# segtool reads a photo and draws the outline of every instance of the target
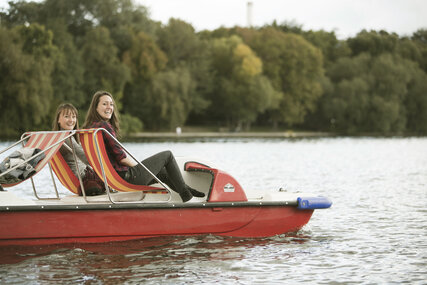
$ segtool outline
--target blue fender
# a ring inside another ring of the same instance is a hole
[[[298,209],[304,210],[305,209],[323,209],[330,208],[332,204],[332,202],[329,198],[320,196],[318,197],[298,197],[297,199],[298,205]]]

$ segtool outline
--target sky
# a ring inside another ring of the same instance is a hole
[[[227,27],[240,26],[244,27],[248,26],[247,13],[247,3],[252,1],[252,26],[258,27],[271,23],[275,20],[279,23],[292,22],[302,26],[304,30],[317,30],[334,31],[338,38],[343,39],[354,36],[363,29],[370,30],[385,30],[389,32],[395,32],[402,36],[411,34],[421,28],[427,28],[427,0],[421,0],[136,0],[136,3],[146,6],[150,9],[151,18],[166,24],[171,17],[178,18],[190,23],[198,31],[205,29],[212,30],[222,26]]]
[[[140,4],[149,8],[151,19],[167,24],[171,17],[180,19],[192,24],[196,31],[206,30],[213,30],[222,26],[227,27],[241,26],[246,27],[250,24],[255,27],[260,27],[276,20],[279,24],[285,22],[301,25],[304,30],[317,30],[334,31],[338,38],[343,39],[354,36],[363,29],[370,30],[384,30],[397,33],[401,36],[409,36],[418,29],[427,27],[427,0],[133,0],[135,4]],[[251,19],[248,22],[248,2],[252,2]],[[6,8],[8,0],[0,0],[0,8]]]

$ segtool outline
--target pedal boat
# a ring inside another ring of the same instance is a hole
[[[211,167],[206,163],[183,157],[177,159],[185,181],[190,186],[205,193],[205,198],[194,198],[184,204],[178,194],[170,190],[161,182],[146,191],[123,191],[108,186],[107,194],[96,196],[86,196],[83,188],[83,197],[73,193],[69,195],[59,195],[55,185],[52,198],[43,198],[38,195],[34,185],[38,176],[32,176],[34,199],[27,199],[17,196],[10,187],[0,193],[0,246],[9,245],[29,245],[110,242],[176,235],[185,236],[210,234],[222,236],[256,238],[272,236],[297,231],[307,224],[315,209],[325,209],[330,207],[332,203],[328,198],[307,194],[293,193],[280,189],[273,191],[245,191],[233,177],[224,171]],[[59,167],[54,167],[54,159],[58,154],[60,143],[49,149],[54,153],[47,157],[53,184],[55,184],[52,168],[61,183],[65,186],[64,178],[67,174]],[[93,157],[102,171],[100,177],[107,178],[108,170],[102,157]],[[94,144],[98,150],[104,146],[95,140]],[[66,133],[64,140],[74,134]],[[152,189],[163,189],[158,192]],[[43,132],[50,134],[59,132]],[[32,132],[37,135],[42,132]]]

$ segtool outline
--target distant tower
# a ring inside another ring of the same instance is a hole
[[[251,2],[247,2],[247,24],[248,28],[251,28],[252,26],[252,11],[253,3]]]

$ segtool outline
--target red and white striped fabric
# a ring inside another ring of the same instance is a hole
[[[88,130],[79,130],[79,135],[82,146],[87,158],[92,167],[100,178],[104,180],[103,172],[102,169],[104,169],[106,179],[109,186],[113,189],[120,191],[127,192],[140,191],[152,193],[160,193],[164,194],[169,193],[162,188],[144,185],[138,185],[130,184],[121,177],[118,174],[113,167],[106,151],[102,134],[103,128],[96,132],[97,129],[90,129]],[[99,148],[99,157],[96,148],[97,144]]]
[[[29,132],[24,134],[23,136],[29,136],[28,140],[24,147],[41,149],[45,153],[45,157],[35,166],[36,174],[47,164],[58,151],[62,145],[64,141],[71,133],[71,131],[67,132],[68,131],[63,131],[59,132]],[[11,187],[17,185],[21,183],[25,180],[19,182],[11,184],[2,184],[3,187]]]
[[[80,195],[81,191],[80,184],[80,182],[77,176],[73,173],[71,169],[59,151],[52,157],[52,158],[50,162],[49,162],[54,172],[63,186],[75,194]]]

